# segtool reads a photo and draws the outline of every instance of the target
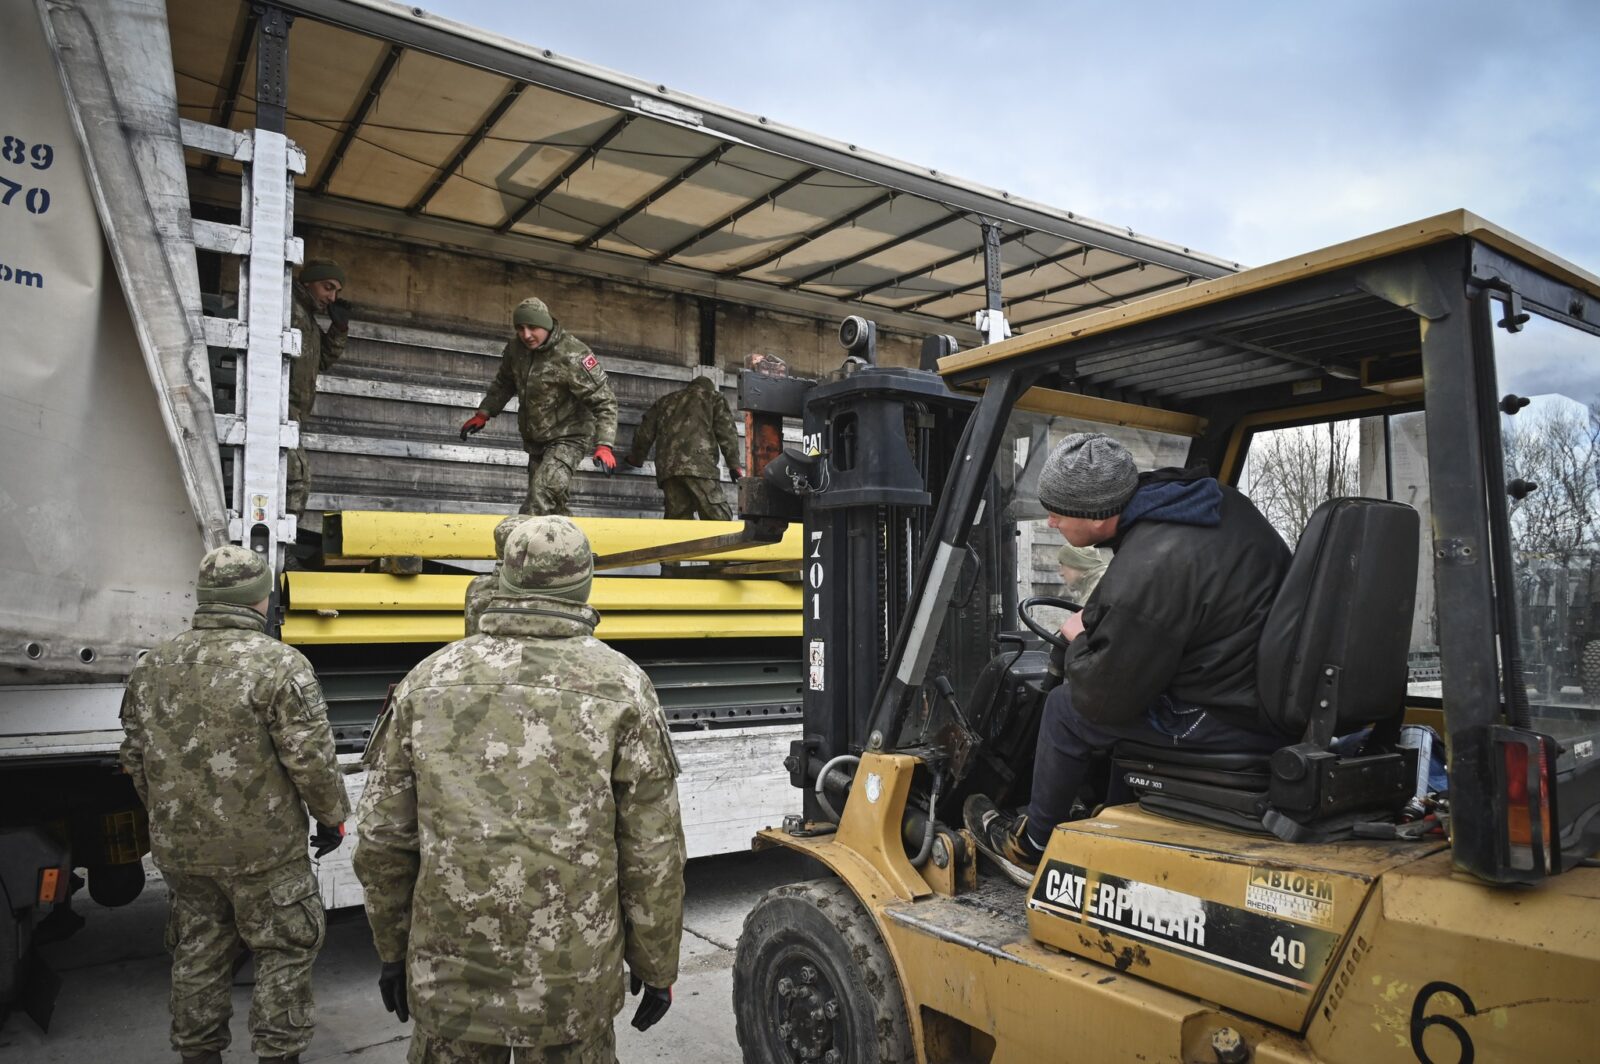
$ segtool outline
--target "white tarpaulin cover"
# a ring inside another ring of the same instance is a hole
[[[0,43],[0,208],[0,565],[0,676],[27,681],[123,677],[139,651],[183,627],[193,604],[193,574],[201,551],[199,531],[120,286],[103,241],[80,150],[40,24],[29,11],[8,21]]]

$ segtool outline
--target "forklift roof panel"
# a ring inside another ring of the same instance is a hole
[[[973,371],[1006,364],[1051,348],[1065,348],[1072,343],[1325,273],[1459,237],[1476,239],[1555,278],[1600,297],[1600,278],[1467,211],[1456,210],[1295,257],[1133,302],[941,359],[938,370],[946,376],[974,377]],[[1181,359],[1192,368],[1200,357],[1215,355],[1239,361],[1254,353],[1269,363],[1282,353],[1262,345],[1238,344],[1237,338],[1205,336],[1178,347],[1167,345],[1161,355]],[[1373,328],[1394,335],[1411,317],[1376,299],[1350,300],[1371,305],[1361,309]],[[1138,369],[1159,378],[1159,386],[1141,390],[1168,392],[1176,364],[1152,368],[1147,358]],[[1286,366],[1290,377],[1315,375],[1317,369],[1302,362]],[[1374,351],[1370,340],[1363,337],[1363,345],[1338,354],[1351,358]],[[1258,374],[1252,383],[1264,383]],[[1273,324],[1282,328],[1283,318]]]

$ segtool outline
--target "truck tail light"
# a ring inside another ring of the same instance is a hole
[[[1551,785],[1552,753],[1544,736],[1522,733],[1500,737],[1507,854],[1511,868],[1545,874],[1556,872],[1554,839],[1552,832]]]

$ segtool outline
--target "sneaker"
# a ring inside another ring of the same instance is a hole
[[[980,851],[992,860],[1007,878],[1024,887],[1031,885],[1041,855],[1032,851],[1024,837],[1027,824],[1026,815],[1007,814],[998,808],[991,799],[983,795],[972,795],[966,801],[963,808],[965,826],[972,834]]]

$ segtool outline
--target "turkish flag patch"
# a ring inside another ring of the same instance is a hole
[[[598,368],[598,360],[594,354],[590,353],[583,358],[582,363],[583,368],[591,372]]]

